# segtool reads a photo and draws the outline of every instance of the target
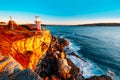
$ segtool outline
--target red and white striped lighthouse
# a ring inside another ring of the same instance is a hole
[[[36,24],[35,29],[38,29],[36,30],[41,31],[41,24],[40,17],[39,16],[35,16],[36,20],[35,21]]]

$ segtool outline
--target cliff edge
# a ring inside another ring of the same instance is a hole
[[[47,30],[42,32],[40,33],[42,34],[28,38],[23,39],[19,40],[16,41],[12,43],[11,48],[10,55],[18,62],[22,65],[25,70],[25,68],[29,68],[33,70],[34,70],[37,64],[39,59],[41,59],[47,50],[51,41],[51,35],[49,30]]]
[[[68,58],[66,53],[65,52],[65,46],[69,46],[69,42],[63,38],[55,37],[51,35],[49,30],[42,29],[44,30],[40,31],[34,31],[34,29],[31,29],[33,28],[26,25],[24,26],[14,25],[17,26],[13,29],[15,30],[8,30],[10,29],[6,26],[0,26],[0,68],[0,80],[111,80],[113,79],[108,76],[105,75],[101,76],[94,76],[90,78],[86,79],[83,76],[80,69]]]
[[[23,68],[19,68],[22,69],[31,68],[29,69],[33,70],[35,69],[37,64],[40,58],[41,60],[43,56],[44,56],[46,52],[49,47],[49,45],[51,41],[51,35],[49,30],[35,31],[29,28],[29,30],[27,25],[26,25],[27,27],[16,25],[15,25],[15,29],[14,30],[10,30],[9,27],[9,23],[8,25],[0,26],[1,31],[0,32],[0,53],[1,61],[0,63],[3,65],[0,65],[0,71],[3,71],[3,67],[4,69],[8,64],[9,63],[12,61],[14,62],[14,61],[18,63]],[[15,24],[17,23],[13,23]]]

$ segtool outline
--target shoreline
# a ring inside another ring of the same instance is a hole
[[[12,79],[21,80],[25,80],[31,78],[29,79],[42,80],[96,80],[96,78],[99,80],[99,79],[104,80],[106,77],[106,80],[112,80],[112,78],[111,77],[104,74],[105,75],[98,76],[96,75],[89,78],[85,78],[82,74],[82,73],[81,69],[74,64],[67,56],[67,54],[65,54],[65,49],[64,51],[65,46],[69,46],[70,44],[71,43],[64,38],[57,37],[50,34],[52,33],[48,32],[43,35],[40,33],[36,31],[36,33],[31,33],[32,30],[34,30],[33,26],[29,25],[21,26],[17,26],[16,24],[14,31],[12,30],[6,29],[6,26],[0,27],[2,31],[0,35],[4,38],[4,37],[8,36],[7,37],[4,41],[2,38],[1,40],[4,44],[1,43],[2,46],[0,57],[4,57],[3,60],[0,61],[2,67],[0,71],[0,78],[3,80],[14,80]],[[18,35],[18,31],[22,31],[22,30],[27,32],[25,34],[21,34]],[[74,56],[79,58],[82,60],[79,56],[75,53],[71,53],[71,55],[75,55]],[[11,42],[8,41],[8,46],[7,47],[5,41],[7,42],[7,40],[10,40]],[[6,55],[7,53],[9,55],[3,56],[5,53],[6,52],[3,51],[7,51]],[[41,37],[32,37],[36,35],[38,35]],[[43,29],[41,30],[47,30],[45,29],[41,28]],[[9,51],[6,50],[11,49]],[[20,35],[23,37],[18,36]],[[83,60],[84,61],[86,62],[86,60]],[[15,67],[18,66],[17,68]],[[2,49],[6,49],[4,50]],[[2,50],[3,52],[1,52]],[[17,41],[19,42],[16,42]],[[13,54],[10,54],[11,53]],[[4,73],[5,72],[7,73]],[[29,73],[31,74],[28,74]]]

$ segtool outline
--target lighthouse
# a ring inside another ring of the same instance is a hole
[[[35,28],[36,30],[41,31],[41,24],[40,17],[39,16],[35,16],[36,20],[35,21],[36,25]]]

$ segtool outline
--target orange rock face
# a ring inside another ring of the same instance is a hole
[[[43,57],[43,56],[46,52],[49,46],[51,39],[51,35],[49,30],[45,30],[41,32],[34,32],[30,26],[29,28],[29,25],[22,26],[18,25],[14,22],[13,21],[14,30],[10,30],[9,28],[11,24],[11,22],[9,22],[8,25],[0,25],[0,55],[7,56],[12,56],[12,58],[22,65],[23,69],[28,68],[32,69],[33,70],[34,70],[37,64],[39,59]]]
[[[51,41],[51,36],[49,31],[47,30],[45,31],[44,31],[40,34],[42,35],[36,36],[32,36],[34,37],[27,38],[13,42],[13,44],[11,46],[11,50],[10,55],[18,62],[24,67],[22,68],[29,68],[33,70],[35,69],[37,64],[39,60],[40,59],[41,59],[47,50]]]

